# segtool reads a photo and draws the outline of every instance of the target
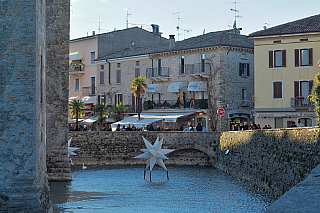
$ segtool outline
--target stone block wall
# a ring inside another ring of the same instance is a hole
[[[221,170],[250,184],[274,196],[279,197],[299,182],[305,179],[312,169],[314,169],[320,162],[320,148],[319,135],[320,129],[316,127],[314,128],[301,128],[283,129],[263,130],[247,131],[225,132],[221,133],[219,150],[216,154],[214,166]],[[225,154],[228,149],[230,154]]]
[[[45,0],[17,0],[15,1],[0,1],[0,22],[1,26],[0,35],[1,39],[0,46],[0,93],[1,97],[0,108],[0,192],[0,212],[49,212],[52,210],[48,183],[46,176],[45,120],[45,74],[44,69],[45,59]]]
[[[176,132],[102,132],[70,132],[69,136],[73,138],[71,144],[72,147],[77,147],[81,148],[75,152],[79,155],[72,157],[74,165],[79,166],[83,164],[90,166],[130,165],[144,165],[147,161],[143,159],[134,159],[134,157],[144,153],[140,150],[146,148],[142,136],[146,138],[153,145],[158,136],[164,139],[162,148],[171,149],[176,149],[176,151],[168,154],[169,160],[165,160],[165,165],[211,165],[213,154],[218,144],[219,133],[198,133]]]
[[[69,86],[69,49],[70,11],[70,0],[46,0],[46,43],[47,51],[45,61],[46,59],[46,88],[47,92],[46,101],[46,135],[47,157],[47,173],[49,181],[69,181],[72,179],[67,147],[68,121],[68,108]]]

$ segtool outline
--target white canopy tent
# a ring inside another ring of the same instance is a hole
[[[98,115],[97,117],[92,117],[85,119],[80,123],[83,124],[91,125],[99,119]]]
[[[174,92],[178,93],[180,89],[185,90],[186,86],[186,82],[172,82],[168,87],[167,92],[169,92],[174,93]]]
[[[186,90],[191,91],[207,91],[207,82],[205,81],[192,81],[194,82],[190,82],[188,86],[188,89]]]
[[[84,106],[96,105],[97,100],[95,99],[97,99],[96,96],[86,96],[82,98],[83,103],[84,101]]]
[[[68,104],[70,105],[72,100],[80,100],[80,97],[78,96],[74,96],[76,97],[69,97]]]
[[[145,127],[150,124],[164,119],[165,122],[176,122],[177,118],[183,117],[194,113],[197,111],[181,111],[179,112],[149,112],[141,113],[140,116],[141,120],[139,122],[138,117],[138,115],[130,116],[132,117],[127,117],[124,119],[118,122],[113,123],[112,126],[112,130],[115,131],[118,124],[122,127],[124,125],[127,127],[128,124],[133,125],[138,128]]]

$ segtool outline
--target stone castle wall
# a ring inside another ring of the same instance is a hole
[[[144,136],[149,142],[153,144],[157,136],[164,139],[163,148],[176,149],[176,151],[168,154],[169,160],[165,160],[165,165],[212,165],[221,170],[274,196],[280,196],[306,177],[314,167],[320,163],[320,147],[319,136],[320,128],[316,127],[312,128],[301,128],[227,132],[218,133],[214,132],[200,133],[194,132],[70,132],[68,137],[74,137],[70,146],[77,147],[81,149],[75,152],[79,155],[72,157],[75,165],[80,166],[83,164],[91,166],[128,165],[141,165],[145,164],[145,160],[137,159],[132,158],[142,153],[140,149],[145,147],[141,136]],[[229,154],[225,155],[227,150],[229,150]]]
[[[45,15],[46,5],[44,0],[17,0],[15,1],[0,1],[0,20],[1,26],[0,35],[1,39],[0,46],[0,92],[1,96],[0,109],[0,166],[0,212],[47,212],[52,210],[51,205],[48,182],[46,176],[45,118],[45,83],[44,60],[46,52],[45,35]]]

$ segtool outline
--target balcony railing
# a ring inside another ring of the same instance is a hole
[[[169,67],[156,67],[154,68],[146,68],[146,76],[147,78],[162,77],[169,77]]]
[[[149,101],[144,101],[143,106],[144,110],[153,109],[176,109],[180,108],[199,109],[208,109],[208,99],[188,99],[184,100],[179,100],[180,102],[179,104],[178,100],[171,100],[160,101],[155,101],[147,100]]]
[[[180,66],[179,69],[179,74],[182,75],[200,74],[211,74],[211,67],[210,63],[197,63],[195,64],[188,64],[184,66]]]
[[[303,97],[299,97],[295,98],[291,98],[291,107],[294,108],[298,109],[301,108],[314,108],[314,103],[308,99]]]
[[[80,63],[71,63],[69,67],[69,74],[75,74],[84,73],[85,69],[84,71],[84,64]]]
[[[96,87],[82,87],[82,92],[85,97],[85,95],[89,96],[96,95]]]

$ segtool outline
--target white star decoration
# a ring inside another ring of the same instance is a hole
[[[144,153],[133,158],[138,158],[147,159],[147,164],[145,168],[145,170],[149,168],[150,166],[150,174],[155,164],[158,164],[168,172],[168,171],[163,161],[163,159],[170,159],[164,155],[167,154],[175,150],[173,149],[161,149],[161,148],[163,141],[163,137],[160,141],[158,136],[154,144],[155,145],[151,145],[144,137],[142,137],[144,141],[147,148],[148,149],[141,149]],[[151,180],[151,175],[150,178]]]
[[[75,147],[70,147],[72,139],[72,136],[68,141],[68,156],[71,162],[71,165],[73,165],[73,164],[72,160],[70,156],[73,155],[77,155],[77,154],[73,152],[77,150],[81,148]]]

